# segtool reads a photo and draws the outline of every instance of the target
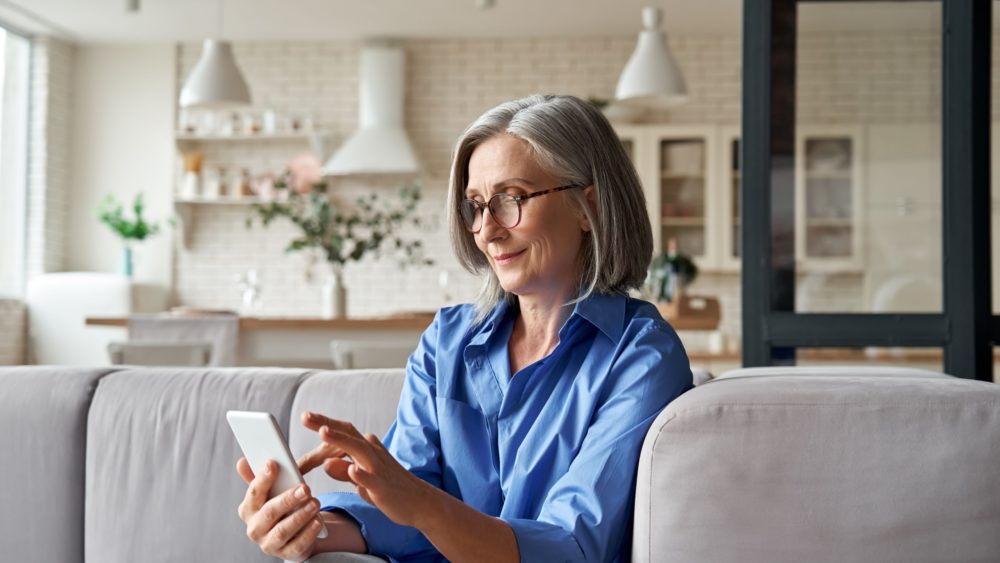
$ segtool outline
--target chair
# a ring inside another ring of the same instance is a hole
[[[332,358],[336,369],[366,369],[389,368],[404,368],[417,343],[407,344],[396,342],[391,342],[355,340],[333,340],[330,345]]]
[[[111,342],[108,346],[108,351],[112,365],[160,366],[185,366],[202,367],[208,365],[211,357],[212,349],[212,344],[207,342],[168,342],[146,341],[130,341],[126,342]]]

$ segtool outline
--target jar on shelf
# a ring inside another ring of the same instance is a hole
[[[241,197],[253,197],[255,194],[252,187],[251,175],[248,169],[245,168],[241,170],[239,182],[239,193]]]

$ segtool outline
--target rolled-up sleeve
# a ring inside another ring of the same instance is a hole
[[[632,518],[638,458],[646,433],[657,415],[672,400],[692,387],[692,377],[687,357],[675,333],[667,325],[657,322],[641,329],[622,350],[612,366],[592,420],[580,448],[569,469],[548,492],[537,519],[504,518],[514,531],[523,562],[573,561],[593,562],[614,560],[622,550]]]
[[[439,430],[435,399],[436,378],[435,361],[440,319],[440,312],[422,336],[419,345],[407,362],[406,374],[395,421],[383,441],[387,448],[402,465],[415,475],[436,487],[441,487],[440,447]],[[363,500],[357,493],[328,493],[318,497],[324,511],[340,510],[348,514],[358,522],[371,554],[384,555],[394,558],[409,557],[425,552],[435,552],[434,548],[416,528],[396,524],[377,508]]]

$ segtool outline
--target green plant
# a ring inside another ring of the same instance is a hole
[[[406,224],[420,227],[420,219],[414,213],[420,198],[420,190],[418,185],[405,185],[399,189],[399,203],[395,205],[372,193],[358,198],[353,207],[334,204],[326,191],[326,183],[315,184],[308,192],[290,189],[286,180],[280,180],[274,183],[279,195],[276,201],[254,204],[252,208],[254,216],[247,219],[246,227],[252,227],[255,217],[265,227],[279,218],[287,219],[302,232],[288,244],[285,251],[290,252],[314,249],[321,252],[326,262],[341,267],[350,261],[358,261],[370,254],[381,256],[387,246],[397,254],[402,265],[433,265],[433,260],[423,257],[422,241],[405,239],[397,233]]]
[[[610,103],[609,99],[596,96],[587,96],[586,101],[595,107],[599,110],[604,110]]]
[[[656,256],[651,263],[647,280],[652,297],[657,301],[664,302],[671,302],[678,288],[683,288],[692,283],[698,275],[698,267],[689,256],[675,252],[665,251]]]
[[[102,223],[106,224],[119,236],[125,240],[134,240],[141,241],[158,233],[160,226],[156,223],[147,223],[143,217],[144,204],[142,193],[138,193],[135,198],[132,207],[136,219],[130,220],[125,217],[123,205],[117,201],[113,194],[108,194],[102,201],[98,208],[98,217]]]

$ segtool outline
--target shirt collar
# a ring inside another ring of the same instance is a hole
[[[475,332],[469,342],[469,346],[483,346],[487,344],[500,325],[507,314],[511,305],[506,299],[502,299],[493,309],[475,330]]]
[[[571,317],[578,316],[590,323],[598,329],[614,342],[619,341],[624,331],[624,322],[626,302],[627,297],[622,294],[599,294],[595,293],[583,300],[576,303]],[[512,303],[505,299],[500,301],[483,321],[469,342],[469,346],[485,346],[501,325],[509,312]]]
[[[571,316],[578,316],[592,324],[614,342],[619,341],[624,331],[624,322],[626,301],[627,297],[622,294],[600,294],[596,293],[577,303]]]

